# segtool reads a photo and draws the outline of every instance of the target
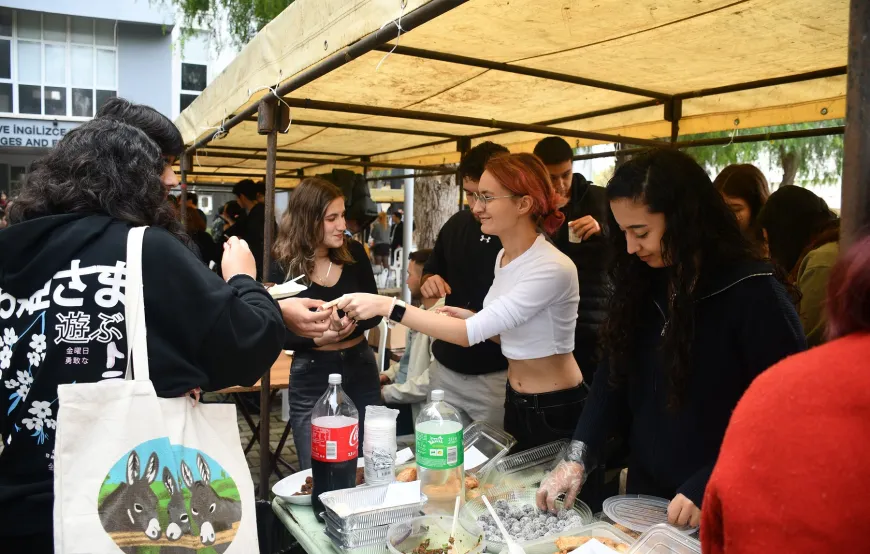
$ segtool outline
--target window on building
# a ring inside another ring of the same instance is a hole
[[[0,8],[0,113],[10,113],[55,116],[93,117],[104,101],[117,95],[117,40],[114,21]]]
[[[9,195],[13,197],[17,196],[19,191],[25,174],[28,168],[21,166],[10,166],[10,188]]]
[[[180,111],[186,109],[206,87],[208,83],[209,40],[208,33],[198,32],[191,36],[186,38],[181,45],[181,53],[182,57],[181,74]]]

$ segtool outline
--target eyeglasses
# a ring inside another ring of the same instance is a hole
[[[490,196],[482,195],[478,193],[470,193],[469,196],[473,199],[475,203],[480,202],[485,210],[488,202],[498,199],[511,198],[517,197],[519,195],[514,194],[502,196]]]

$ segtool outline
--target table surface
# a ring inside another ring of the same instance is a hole
[[[289,389],[290,369],[293,358],[282,351],[279,355],[278,359],[274,362],[270,370],[270,389],[274,390]],[[217,392],[225,394],[248,392],[259,392],[263,386],[259,380],[252,387],[245,387],[239,386],[223,389]]]
[[[275,514],[308,554],[334,554],[338,551],[325,533],[325,525],[317,521],[311,506],[289,504],[276,497],[271,504]]]

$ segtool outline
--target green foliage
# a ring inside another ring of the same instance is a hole
[[[196,29],[208,29],[218,48],[223,48],[227,37],[220,37],[218,32],[222,28],[221,21],[226,18],[232,44],[240,49],[252,39],[254,35],[292,3],[295,0],[167,0],[181,12],[182,40],[182,49],[184,39],[196,33]]]
[[[839,135],[745,143],[733,143],[728,145],[687,148],[686,152],[692,155],[698,162],[707,167],[713,177],[726,165],[738,163],[757,163],[760,158],[769,157],[770,161],[780,165],[785,169],[788,164],[794,164],[794,169],[802,179],[827,182],[838,180],[842,172],[843,136]],[[740,135],[769,133],[844,125],[844,120],[833,120],[826,122],[799,124],[739,130]],[[718,132],[679,137],[680,141],[728,137],[732,136],[732,132]]]

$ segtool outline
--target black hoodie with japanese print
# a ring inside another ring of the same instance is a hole
[[[126,367],[126,332],[124,319],[125,267],[128,224],[100,215],[55,215],[31,220],[0,231],[0,432],[3,442],[0,464],[0,545],[4,537],[52,533],[53,467],[59,384],[93,382],[122,376]],[[176,397],[198,387],[207,392],[235,385],[252,385],[270,368],[280,352],[286,334],[279,307],[260,284],[248,276],[236,276],[227,283],[206,268],[182,242],[163,229],[149,227],[144,236],[142,264],[150,376],[159,397]]]

